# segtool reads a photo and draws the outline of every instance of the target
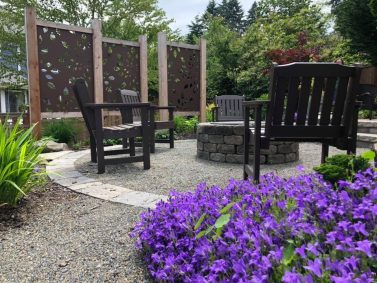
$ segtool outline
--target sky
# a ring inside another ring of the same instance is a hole
[[[166,13],[169,19],[173,19],[176,21],[171,25],[173,29],[180,29],[183,35],[188,33],[188,29],[187,25],[189,25],[196,15],[203,13],[209,1],[210,0],[159,0],[159,7],[163,9]],[[243,8],[246,13],[251,7],[254,0],[239,0]],[[221,2],[221,0],[216,0],[217,3]]]

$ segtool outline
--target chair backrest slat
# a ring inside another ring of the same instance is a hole
[[[93,132],[95,129],[95,117],[93,111],[92,111],[87,108],[83,106],[88,103],[93,103],[93,102],[89,94],[88,88],[84,79],[78,79],[78,81],[77,79],[72,87],[77,101],[85,122],[88,129]]]
[[[325,92],[323,97],[323,101],[321,111],[320,125],[327,125],[330,123],[330,119],[332,107],[333,106],[334,96],[337,79],[336,77],[328,77],[326,81]]]
[[[320,106],[322,95],[324,85],[324,81],[325,81],[323,77],[316,77],[315,79],[314,77],[314,82],[313,89],[310,101],[310,105],[308,121],[308,125],[316,125],[318,122],[318,115],[320,110]]]
[[[284,108],[284,104],[288,87],[289,78],[284,76],[285,77],[279,77],[277,83],[277,87],[275,99],[273,106],[273,125],[281,125],[281,124],[283,120]]]
[[[312,78],[308,77],[302,77],[302,82],[300,94],[299,98],[297,116],[297,125],[305,125],[307,118],[308,103],[311,90],[311,84]]]
[[[228,95],[225,95],[221,96],[216,96],[215,99],[215,103],[218,108],[218,121],[229,121],[242,120],[243,118],[243,108],[242,104],[245,99],[244,96]]]
[[[340,132],[346,134],[351,127],[352,118],[355,104],[355,100],[358,89],[358,82],[360,75],[360,71],[358,68],[332,63],[295,63],[287,65],[274,66],[271,70],[270,92],[269,96],[270,102],[267,114],[265,135],[272,138],[274,134],[285,132],[280,128],[290,127],[290,135],[295,135],[294,128],[310,127],[311,131],[317,127],[318,131],[311,132],[312,136],[317,134],[323,136],[323,132],[319,133],[320,129],[323,131],[324,127],[332,127],[336,126],[345,129],[340,131],[325,131],[329,138],[337,138]],[[297,131],[297,137],[301,137],[302,131]]]
[[[295,113],[296,113],[298,97],[299,93],[300,79],[296,77],[290,79],[288,90],[287,108],[286,109],[285,122],[284,120],[285,125],[293,125],[293,124],[295,120]]]
[[[342,114],[346,97],[349,81],[349,77],[341,77],[338,81],[337,90],[335,96],[335,101],[332,118],[331,124],[334,125],[340,125],[341,123]]]
[[[118,90],[118,92],[122,99],[122,102],[127,104],[140,103],[140,98],[138,92],[131,90],[121,89],[123,90]],[[141,119],[141,109],[139,108],[133,108],[132,111],[132,121],[140,121]],[[129,113],[124,113],[121,115],[127,116],[127,120],[125,121],[129,121]]]

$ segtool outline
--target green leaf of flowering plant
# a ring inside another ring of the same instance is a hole
[[[289,245],[285,247],[283,254],[283,261],[282,259],[283,265],[287,266],[294,260],[295,256],[295,249],[293,245],[291,244],[289,244]]]
[[[197,230],[200,226],[204,220],[206,215],[206,213],[203,213],[197,222],[194,227],[194,230]]]
[[[235,202],[231,202],[222,209],[221,209],[220,213],[223,214],[227,213],[236,203]]]
[[[229,223],[231,214],[224,214],[220,216],[217,220],[215,224],[215,228],[221,228],[225,226],[225,225]]]

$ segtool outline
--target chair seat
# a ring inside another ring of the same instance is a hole
[[[117,131],[124,131],[131,130],[136,128],[141,127],[141,121],[140,123],[124,124],[117,125],[115,126],[103,127],[104,130]]]

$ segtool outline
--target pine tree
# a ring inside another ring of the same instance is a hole
[[[212,17],[220,15],[219,14],[219,10],[215,0],[210,0],[203,15],[199,16],[199,15],[195,16],[195,18],[188,27],[189,27],[189,32],[187,36],[187,41],[192,44],[195,43],[196,38],[197,38],[201,37],[208,28],[208,22]]]
[[[203,35],[205,28],[205,26],[203,22],[203,17],[196,16],[194,20],[194,22],[193,20],[189,26],[188,24],[189,30],[189,32],[187,36],[187,41],[192,44],[194,44],[197,38],[201,37]]]
[[[217,4],[216,4],[215,0],[210,0],[209,4],[207,6],[205,13],[210,15],[213,16],[217,16],[219,11],[218,10]]]
[[[258,7],[257,2],[254,2],[252,6],[248,12],[248,14],[246,20],[246,26],[249,26],[255,22],[258,17],[258,13],[257,11]]]
[[[333,11],[336,17],[336,28],[341,34],[341,35],[350,40],[352,49],[361,53],[366,54],[372,64],[377,64],[377,51],[376,47],[377,43],[377,2],[373,0],[365,1],[367,0],[342,0],[340,1],[333,1],[332,5]]]
[[[239,33],[241,33],[244,31],[245,25],[243,17],[244,17],[244,12],[238,0],[223,0],[220,6],[219,7],[219,14],[223,17],[225,21],[231,29]]]

